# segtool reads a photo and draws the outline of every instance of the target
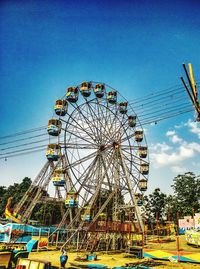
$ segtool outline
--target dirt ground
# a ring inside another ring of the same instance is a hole
[[[87,258],[86,257],[87,253],[68,252],[68,260],[66,268],[77,268],[74,266],[79,265],[78,269],[82,268],[88,264],[99,264],[108,266],[110,268],[122,266],[129,265],[129,267],[139,265],[145,265],[157,269],[173,269],[171,268],[180,269],[200,269],[200,264],[188,263],[181,263],[159,260],[154,260],[146,258],[141,260],[137,259],[132,256],[128,255],[125,253],[116,254],[110,253],[97,252],[97,261],[81,261]],[[61,252],[57,250],[47,250],[49,251],[31,252],[28,257],[35,260],[42,260],[49,261],[54,266],[59,266],[59,259]],[[173,251],[177,251],[177,241],[175,241],[164,243],[159,242],[155,243],[149,242],[146,246],[145,244],[145,248],[150,249],[168,251],[166,250]],[[190,252],[194,252],[200,256],[200,248],[188,245],[185,240],[185,235],[179,237],[179,250],[183,252],[185,251]],[[79,266],[83,265],[83,267]]]
[[[117,254],[96,253],[97,255],[97,261],[82,261],[80,260],[86,258],[86,253],[81,253],[69,252],[68,255],[69,258],[67,263],[66,268],[69,268],[78,264],[78,265],[97,264],[102,264],[107,266],[111,268],[118,266],[133,265],[131,266],[141,265],[145,265],[153,268],[162,269],[170,269],[174,268],[179,269],[200,269],[200,264],[188,263],[181,263],[159,260],[154,260],[146,258],[141,260],[131,257],[132,256],[127,257],[127,254],[123,253]],[[47,260],[51,262],[55,266],[59,266],[59,261],[60,251],[45,251],[41,252],[34,252],[30,253],[29,257],[34,259],[43,260]],[[177,241],[165,243],[150,243],[144,247],[148,248],[162,250],[171,250],[177,251]],[[186,241],[184,236],[179,236],[179,247],[180,251],[185,251],[198,253],[200,256],[200,248],[196,248],[192,246],[187,245]]]
[[[150,259],[144,259],[140,260],[132,258],[125,258],[126,254],[101,254],[103,253],[97,254],[98,261],[87,262],[83,262],[77,261],[77,259],[86,257],[87,256],[83,254],[73,253],[68,253],[69,258],[67,263],[66,268],[69,268],[75,265],[80,264],[78,265],[95,264],[102,264],[106,265],[111,268],[115,267],[116,266],[123,266],[127,264],[131,264],[135,266],[139,264],[149,266],[153,268],[162,269],[169,269],[173,268],[180,269],[199,269],[200,265],[198,264],[186,263],[173,263],[169,261],[157,261]],[[30,253],[29,258],[35,259],[38,260],[46,260],[50,261],[52,265],[57,266],[59,266],[59,261],[60,251],[44,251],[42,252],[34,252]]]
[[[150,243],[150,242],[144,247],[149,248],[163,250],[172,250],[176,251],[177,249],[177,240],[173,240],[175,241],[164,243],[158,243],[160,242],[154,243]],[[200,253],[200,247],[196,247],[191,245],[188,245],[185,239],[185,235],[180,235],[179,238],[179,250],[181,251],[196,252]]]

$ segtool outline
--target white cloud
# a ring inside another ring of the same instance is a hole
[[[185,123],[181,122],[181,123],[174,126],[175,129],[180,129],[185,126]]]
[[[174,135],[171,137],[171,141],[174,143],[181,143],[183,141],[182,138],[178,137],[178,135],[174,134],[176,135]]]
[[[191,159],[191,158],[196,156],[200,151],[200,144],[194,142],[190,143],[188,143],[185,141],[177,148],[170,148],[170,150],[166,152],[167,151],[158,150],[158,147],[154,147],[154,148],[150,154],[152,164],[156,167],[167,166],[171,165],[175,166],[179,165],[185,160]]]
[[[188,121],[185,125],[191,128],[190,129],[189,131],[192,133],[196,134],[200,140],[200,127],[198,127],[199,123],[197,122],[193,122],[192,120],[188,120]]]
[[[156,151],[165,152],[170,150],[171,149],[173,148],[164,142],[162,143],[153,144],[149,147],[151,151],[152,148],[152,151]]]
[[[177,166],[179,165],[175,166],[172,166],[171,168],[172,172],[179,174],[187,172],[187,168],[183,166]]]
[[[174,131],[170,130],[166,132],[166,136],[170,138],[169,139],[173,142],[172,143],[176,144],[174,143],[181,143],[183,141],[182,138],[179,137],[174,130],[172,130]]]
[[[166,136],[171,136],[175,135],[175,131],[170,131],[170,130],[166,132]]]

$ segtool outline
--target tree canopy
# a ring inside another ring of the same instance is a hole
[[[163,222],[167,220],[176,222],[177,212],[179,213],[179,217],[183,217],[187,215],[191,215],[194,213],[200,212],[200,177],[191,172],[186,172],[188,173],[178,175],[173,179],[173,183],[171,186],[174,193],[169,195],[167,195],[157,188],[150,194],[144,197],[144,205],[146,209],[146,223],[155,223],[158,221]],[[31,178],[25,177],[21,183],[15,183],[6,188],[5,186],[0,186],[0,216],[4,216],[3,215],[8,198],[12,196],[12,207],[21,200],[24,194],[27,190],[31,184]],[[61,219],[61,211],[59,205],[47,204],[37,204],[32,214],[32,218],[36,220],[40,223],[48,225],[59,223]],[[104,202],[102,201],[97,200],[102,204]],[[123,197],[118,198],[123,200]],[[110,203],[112,204],[112,200]],[[97,205],[98,208],[98,202]]]

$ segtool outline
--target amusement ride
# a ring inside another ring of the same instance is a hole
[[[137,116],[132,108],[119,92],[104,83],[90,82],[84,82],[77,86],[68,88],[66,94],[62,99],[56,100],[54,108],[54,115],[48,122],[47,131],[49,135],[49,143],[46,150],[47,161],[21,200],[14,208],[14,216],[21,222],[27,222],[36,204],[40,202],[50,201],[61,204],[62,218],[59,228],[66,225],[67,231],[64,245],[75,244],[78,249],[84,248],[90,240],[96,240],[100,246],[99,242],[107,240],[107,248],[116,249],[127,243],[128,237],[133,231],[144,232],[144,227],[141,209],[143,202],[143,195],[147,188],[148,175],[149,171],[148,149],[143,129]],[[43,192],[51,186],[55,188],[54,197],[45,196]]]
[[[125,248],[132,242],[132,234],[139,234],[144,235],[145,230],[144,226],[145,212],[143,205],[144,193],[147,189],[149,169],[148,149],[143,128],[137,115],[126,99],[116,90],[104,83],[89,81],[76,86],[67,88],[66,94],[55,102],[53,117],[48,121],[47,130],[49,137],[49,143],[46,150],[47,161],[19,203],[15,205],[12,214],[10,210],[11,199],[6,209],[6,215],[15,222],[22,223],[28,223],[32,213],[37,203],[50,203],[59,204],[62,217],[61,221],[54,233],[50,235],[51,240],[55,234],[59,238],[59,229],[65,230],[59,242],[63,248],[67,246],[79,250],[113,250]],[[182,77],[183,82],[197,113],[197,117],[199,121],[199,105],[196,85],[193,76],[191,67],[189,65],[190,77],[185,67],[186,74],[189,81],[190,90]],[[50,189],[54,193],[50,197],[48,193]]]

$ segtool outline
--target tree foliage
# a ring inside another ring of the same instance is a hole
[[[31,179],[27,177],[25,177],[20,184],[16,183],[15,183],[7,188],[3,186],[4,187],[0,187],[0,194],[1,198],[0,209],[0,215],[2,216],[5,210],[6,205],[9,197],[12,197],[12,205],[10,206],[14,207],[14,205],[20,201],[24,194],[31,184]]]
[[[195,211],[195,213],[200,212],[200,177],[191,172],[186,173],[181,175],[176,176],[173,180],[173,185],[171,186],[174,192],[174,195],[167,195],[161,192],[160,188],[156,188],[150,195],[144,197],[144,205],[146,209],[146,220],[148,224],[156,223],[156,220],[159,220],[159,222],[163,222],[167,220],[172,220],[176,221],[177,213],[178,212],[180,217],[183,217],[187,215],[192,215]],[[31,178],[25,177],[20,184],[16,183],[6,188],[5,186],[0,186],[0,216],[3,216],[8,199],[11,195],[13,197],[12,202],[12,207],[20,201],[27,190],[31,184]],[[60,222],[61,218],[61,214],[60,205],[50,204],[46,204],[37,204],[32,214],[31,218],[36,220],[40,223],[47,225],[55,224]],[[96,211],[98,211],[99,207],[104,203],[110,193],[106,192],[101,194],[96,203]],[[113,198],[106,207],[107,218],[112,219]],[[118,199],[121,204],[124,204],[124,198],[119,195]],[[45,191],[44,196],[48,195]]]
[[[12,198],[11,208],[15,208],[14,207],[23,197],[23,196],[28,189],[32,182],[30,178],[26,177],[22,180],[21,184],[15,183],[7,188],[3,186],[0,186],[0,198],[1,196],[0,203],[0,216],[3,217],[6,205],[9,197],[13,197]],[[37,204],[32,214],[32,218],[42,224],[49,225],[58,223],[61,219],[61,213],[60,209],[58,205],[47,204]],[[45,190],[44,192],[44,196],[48,195],[47,194]]]
[[[148,196],[145,196],[145,205],[146,209],[147,221],[149,223],[155,223],[157,219],[158,220],[162,222],[163,221],[166,219],[166,201],[167,195],[161,192],[162,191],[158,188],[156,188],[153,192],[153,193]]]
[[[192,215],[193,212],[198,212],[200,209],[200,176],[196,176],[195,174],[191,172],[187,172],[186,174],[180,175],[174,178],[172,187],[174,191],[175,197],[174,202],[172,199],[172,202],[171,207],[174,212],[174,209],[179,212],[179,216],[182,217],[188,215]]]

